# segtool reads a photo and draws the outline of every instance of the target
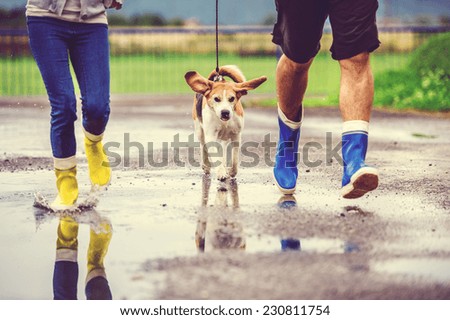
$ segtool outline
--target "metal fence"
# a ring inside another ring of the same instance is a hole
[[[157,28],[119,28],[111,27],[110,32],[111,66],[112,93],[129,94],[140,93],[163,94],[173,94],[189,92],[182,77],[186,71],[194,69],[204,73],[211,71],[215,65],[215,29],[210,27],[175,28],[171,27]],[[249,78],[263,74],[267,75],[270,81],[259,92],[274,92],[273,78],[275,73],[277,48],[271,41],[271,27],[222,27],[220,31],[220,64],[237,64]],[[0,29],[0,96],[35,95],[44,95],[45,91],[40,76],[29,49],[27,33],[25,28],[17,29]],[[373,56],[374,72],[403,67],[407,63],[409,55],[420,45],[433,34],[450,31],[450,27],[379,27],[382,45]],[[313,65],[316,74],[310,81],[317,84],[308,91],[312,94],[322,95],[336,88],[338,65],[332,61],[327,52],[332,42],[331,30],[326,27],[322,40],[322,50]]]

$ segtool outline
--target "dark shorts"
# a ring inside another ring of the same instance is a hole
[[[315,56],[320,48],[320,40],[322,36],[325,21],[329,16],[334,40],[330,49],[333,59],[338,60],[350,58],[362,52],[371,52],[379,47],[378,32],[376,24],[376,13],[378,6],[378,0],[275,0],[278,16],[273,32],[273,42],[281,47],[285,55],[292,60],[299,63],[305,63]]]

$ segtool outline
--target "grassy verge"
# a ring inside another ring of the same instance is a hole
[[[214,68],[215,58],[212,54],[198,55],[169,54],[159,55],[145,54],[141,55],[111,56],[111,92],[115,94],[176,94],[191,93],[190,89],[184,81],[184,73],[189,70],[196,70],[206,75]],[[407,67],[410,60],[410,54],[373,54],[371,62],[375,77],[375,106],[393,106],[397,109],[415,109],[431,111],[446,111],[449,107],[442,104],[448,94],[448,81],[443,83],[438,81],[435,74],[431,74],[426,77],[419,77]],[[39,72],[33,59],[28,57],[12,59],[0,58],[0,96],[9,96],[45,95],[45,89]],[[322,53],[316,57],[311,68],[307,93],[304,104],[308,107],[338,105],[339,81],[340,74],[338,62],[332,60],[328,54]],[[221,64],[235,64],[240,67],[248,79],[265,75],[269,80],[257,89],[258,93],[275,94],[275,77],[276,59],[272,57],[243,57],[236,55],[221,55],[220,60]],[[259,100],[247,99],[247,106],[255,105],[272,107],[276,105],[275,99],[263,99]]]
[[[111,93],[116,94],[136,94],[140,93],[155,94],[179,94],[191,92],[184,80],[184,73],[189,70],[196,70],[206,76],[215,67],[215,56],[210,54],[200,55],[188,54],[143,54],[136,55],[112,56],[111,61]],[[46,95],[45,89],[40,75],[34,60],[28,56],[14,59],[0,58],[0,96]],[[328,53],[321,53],[316,58],[311,68],[305,105],[309,106],[328,105],[337,105],[338,97],[340,72],[338,63],[332,60]],[[256,90],[259,93],[275,94],[275,77],[276,61],[275,57],[266,56],[260,57],[244,57],[230,54],[220,56],[220,64],[234,64],[239,66],[248,79],[264,75],[268,76],[268,81]],[[375,77],[388,71],[400,70],[406,66],[410,54],[386,54],[376,54],[372,56],[372,65]],[[274,106],[275,100],[257,102],[261,105]]]

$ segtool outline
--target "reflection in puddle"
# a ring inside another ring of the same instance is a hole
[[[315,238],[296,238],[290,237],[281,239],[281,251],[300,251],[318,253],[334,254],[358,252],[360,250],[358,245],[349,241],[344,241],[337,239]],[[295,210],[297,207],[297,201],[294,195],[284,195],[278,200],[277,204],[278,208],[283,211]],[[356,207],[345,207],[346,210],[354,210],[358,209],[361,213],[363,211]],[[272,239],[273,243],[279,241],[274,237],[276,239]]]
[[[292,195],[283,195],[279,200],[277,204],[280,209],[288,209],[288,210],[297,208],[297,202],[296,198]]]
[[[386,273],[410,275],[411,276],[421,277],[442,282],[450,282],[450,259],[445,259],[405,258],[401,259],[394,259],[383,262],[378,262],[373,265],[373,269],[378,272]]]
[[[208,206],[211,183],[211,178],[204,177],[202,183],[202,210],[199,217],[195,234],[195,240],[198,250],[201,252],[223,249],[244,249],[248,253],[290,251],[298,251],[314,253],[336,254],[357,252],[360,250],[357,244],[347,241],[343,241],[339,239],[282,237],[258,234],[258,232],[248,229],[244,230],[241,213],[239,210],[239,203],[238,186],[236,180],[232,180],[224,182],[219,182],[215,196],[214,205]],[[280,209],[289,211],[297,209],[297,201],[295,197],[291,195],[283,195],[276,204]]]
[[[215,196],[213,207],[209,208],[208,205],[211,182],[210,177],[204,176],[202,182],[202,210],[199,217],[195,234],[195,240],[198,250],[202,252],[206,251],[210,251],[218,249],[245,249],[246,243],[242,222],[238,211],[239,207],[238,185],[235,179],[228,179],[223,182],[219,182]]]
[[[87,275],[85,281],[85,291],[86,299],[91,300],[112,300],[112,294],[108,282],[105,269],[104,262],[112,236],[112,226],[109,219],[101,216],[94,210],[90,210],[82,213],[70,214],[63,213],[59,214],[40,211],[36,209],[35,216],[37,226],[44,221],[53,217],[59,217],[59,221],[57,231],[56,252],[53,273],[53,298],[56,300],[75,300],[79,298],[77,293],[79,272],[78,259],[78,233],[80,223],[89,224],[90,228],[89,237],[89,243],[87,251]]]
[[[289,251],[299,251],[307,253],[334,254],[338,254],[356,252],[360,250],[356,244],[338,239],[316,238],[300,238],[288,237],[280,239],[280,237],[263,235],[265,236],[247,237],[247,252],[251,253],[264,252]]]
[[[359,246],[339,239],[315,237],[304,238],[301,234],[290,234],[285,236],[265,234],[254,228],[248,219],[256,215],[246,216],[247,211],[240,207],[239,187],[236,181],[216,182],[206,178],[203,180],[201,198],[191,193],[196,205],[188,208],[196,211],[196,215],[168,216],[164,208],[156,214],[149,214],[150,210],[143,210],[141,216],[132,211],[127,215],[114,215],[115,239],[106,264],[108,268],[109,284],[106,280],[104,263],[112,233],[111,223],[95,210],[90,210],[70,215],[65,215],[34,209],[34,216],[38,231],[45,235],[45,251],[57,252],[56,262],[50,257],[45,268],[49,276],[53,270],[53,299],[68,299],[83,298],[80,293],[86,289],[85,280],[97,289],[93,294],[89,287],[86,298],[112,298],[110,285],[115,297],[119,298],[132,292],[135,282],[130,283],[128,276],[131,270],[139,269],[143,261],[148,260],[195,256],[202,252],[230,250],[241,253],[279,253],[285,251],[294,251],[299,253],[338,254],[359,251]],[[277,202],[280,209],[269,208],[274,215],[286,213],[296,216],[297,200],[291,196],[282,198]],[[42,281],[41,288],[51,287],[51,277]],[[87,263],[81,264],[78,258],[87,256]],[[57,248],[53,247],[58,233]]]
[[[372,216],[373,214],[373,213],[366,211],[362,209],[358,206],[345,206],[343,209],[343,213],[340,214],[343,215],[341,214],[347,215],[353,215],[368,216]]]

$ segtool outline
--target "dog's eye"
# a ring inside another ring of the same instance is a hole
[[[214,97],[214,101],[217,102],[221,102],[221,99],[218,97]]]
[[[231,102],[234,102],[235,101],[235,97],[233,96],[228,99],[230,103]]]

